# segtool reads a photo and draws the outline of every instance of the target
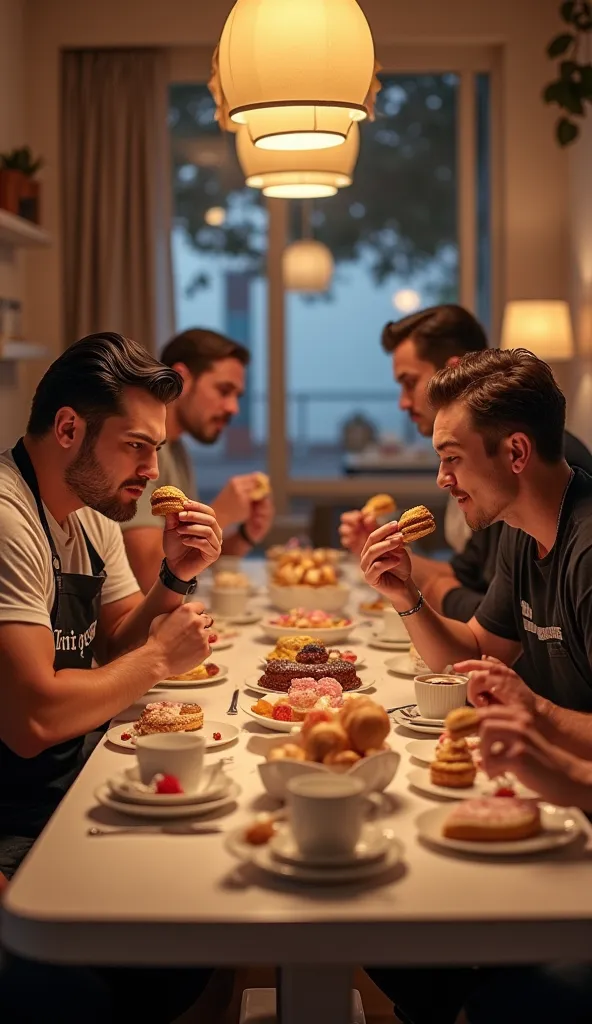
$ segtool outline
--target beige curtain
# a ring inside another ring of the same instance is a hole
[[[109,329],[134,338],[155,353],[173,332],[173,298],[170,251],[170,198],[171,188],[167,118],[168,62],[164,50],[66,51],[63,56],[62,99],[62,125],[64,270],[66,346],[86,334]]]

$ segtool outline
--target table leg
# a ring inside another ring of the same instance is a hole
[[[280,1024],[351,1024],[352,1016],[352,1001],[353,967],[347,966],[283,966],[279,972],[278,985],[278,1015]]]

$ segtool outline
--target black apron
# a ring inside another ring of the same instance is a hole
[[[59,556],[46,517],[34,469],[21,437],[12,452],[14,461],[35,499],[41,524],[51,551],[55,588],[55,596],[50,616],[55,648],[54,670],[73,669],[91,669],[102,587],[106,577],[104,564],[81,525],[92,569],[92,575],[63,573]],[[83,762],[83,746],[85,737],[81,736],[56,745],[31,758],[21,758],[0,740],[0,836],[22,836],[36,838],[46,823],[80,770]]]

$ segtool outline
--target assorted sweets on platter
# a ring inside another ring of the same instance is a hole
[[[337,584],[338,580],[334,559],[329,559],[325,549],[317,549],[307,552],[300,549],[296,549],[284,553],[275,560],[272,580],[276,585],[283,586],[303,585],[313,587],[323,587]]]
[[[185,673],[170,675],[167,678],[172,681],[202,681],[214,678],[220,674],[220,668],[212,662],[208,662],[197,666]]]
[[[158,733],[187,732],[199,730],[203,727],[204,717],[203,711],[199,704],[191,703],[164,701],[148,703],[136,723],[129,723],[122,731],[121,740],[133,740],[138,737]]]
[[[225,570],[214,573],[214,586],[219,589],[240,589],[249,590],[251,586],[250,581],[247,575],[243,573]]]
[[[312,677],[299,679],[291,683],[286,694],[273,703],[267,699],[259,699],[250,708],[255,714],[278,721],[298,723],[304,721],[308,713],[314,710],[322,710],[337,713],[347,702],[361,700],[361,695],[344,692],[343,688],[336,679],[328,676],[316,680]]]
[[[302,647],[296,654],[294,660],[274,659],[268,662],[265,671],[258,681],[258,685],[269,690],[287,693],[295,680],[310,679],[319,682],[329,674],[346,691],[358,689],[362,684],[351,661],[332,659],[329,663],[329,652],[323,644],[313,642]]]
[[[285,557],[288,561],[291,560],[297,562],[303,558],[313,558],[314,564],[336,564],[343,558],[343,552],[337,549],[329,548],[315,548],[309,545],[301,545],[297,539],[293,539],[285,545],[275,545],[267,549],[266,554],[267,559],[273,562],[277,562]]]
[[[326,649],[326,645],[306,635],[279,637],[274,649],[266,655],[266,662],[282,660],[296,662],[298,653],[305,647],[309,645],[315,645],[322,649]],[[342,652],[336,649],[327,649],[329,664],[339,660],[343,660],[355,664],[359,656],[355,652],[347,650]]]
[[[328,709],[315,709],[308,712],[303,721],[300,733],[294,741],[276,746],[270,751],[267,760],[271,761],[288,759],[317,762],[338,771],[347,771],[364,758],[388,749],[386,742],[391,724],[385,709],[366,696],[361,695],[355,699],[346,700],[336,714]]]
[[[540,810],[535,800],[519,798],[510,790],[504,788],[498,791],[495,795],[462,801],[456,804],[446,818],[441,831],[446,838],[468,841],[483,842],[501,842],[531,838],[539,834],[542,830]]]
[[[352,620],[346,616],[336,615],[320,610],[309,610],[302,608],[294,608],[288,612],[277,616],[268,621],[271,626],[291,629],[296,628],[304,630],[309,629],[342,629],[353,625]]]

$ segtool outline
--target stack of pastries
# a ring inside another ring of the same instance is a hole
[[[367,697],[361,696],[355,700],[348,700],[336,714],[324,709],[314,710],[306,715],[297,742],[290,742],[273,748],[268,757],[270,761],[290,759],[320,763],[339,771],[346,771],[363,758],[389,748],[385,744],[391,724],[385,709]]]

